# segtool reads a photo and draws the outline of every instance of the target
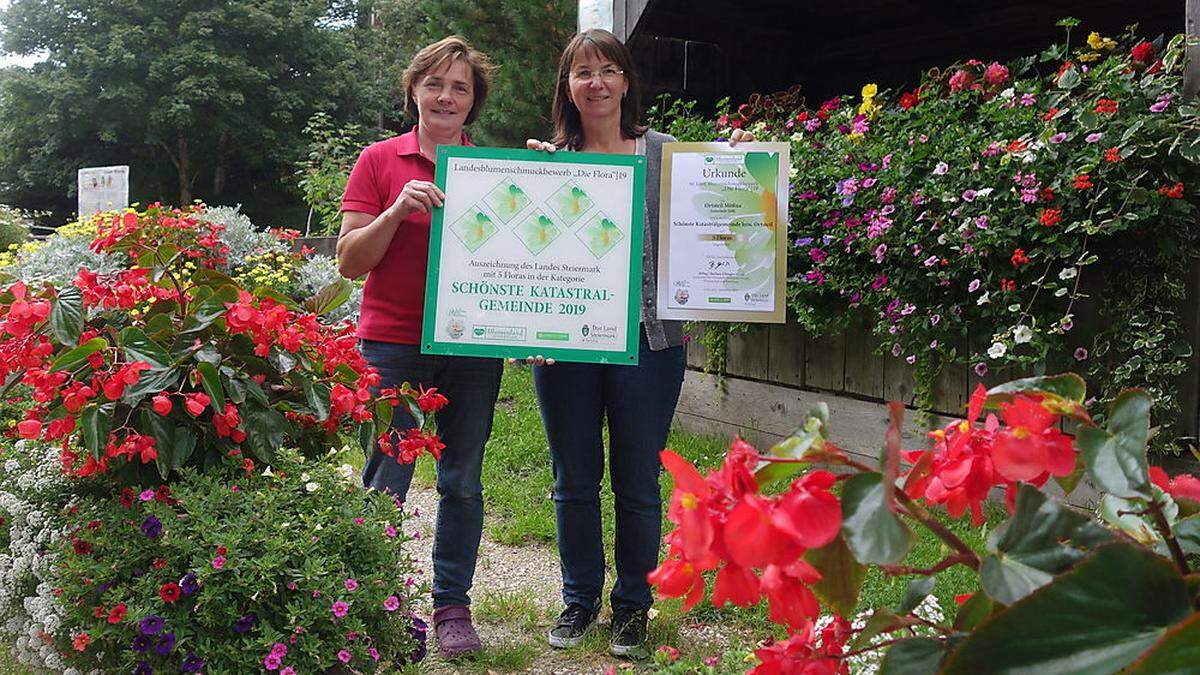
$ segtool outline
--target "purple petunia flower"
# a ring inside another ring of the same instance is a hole
[[[1100,141],[1103,137],[1103,133],[1099,132],[1096,132],[1089,134],[1084,138],[1087,143],[1095,143]]]
[[[1051,144],[1058,144],[1062,142],[1067,138],[1067,134],[1064,132],[1060,132],[1051,136],[1048,140]]]
[[[254,627],[257,622],[257,618],[255,614],[251,613],[243,615],[236,620],[233,630],[239,634],[244,634],[248,632]]]
[[[1087,349],[1081,346],[1076,349],[1074,353],[1074,358],[1078,361],[1082,361],[1088,359],[1088,353]]]
[[[134,671],[134,675],[150,675],[154,672],[152,667],[145,661],[138,661],[138,662]]]
[[[198,582],[196,574],[189,572],[178,582],[184,595],[190,595],[198,589]]]
[[[139,629],[143,635],[157,635],[162,631],[165,625],[164,619],[157,615],[150,615],[139,621]]]
[[[187,656],[182,663],[181,667],[184,672],[196,672],[202,669],[204,665],[204,660],[192,652],[189,652]]]
[[[167,656],[174,650],[176,639],[173,632],[167,632],[162,635],[155,647],[155,652],[162,656]]]
[[[131,641],[130,648],[132,651],[139,652],[144,652],[150,648],[151,644],[151,638],[144,634],[142,635],[138,635]]]
[[[141,530],[142,534],[151,539],[155,539],[162,535],[162,524],[159,519],[152,515],[148,515],[141,526]]]
[[[974,367],[974,371],[977,376],[982,377],[986,375],[988,371],[987,363],[979,362]]]

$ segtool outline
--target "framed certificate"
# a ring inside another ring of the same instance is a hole
[[[790,147],[787,143],[744,143],[731,148],[725,143],[670,143],[663,145],[659,230],[657,315],[663,319],[784,323],[786,314],[786,242],[788,226],[788,198]]]
[[[439,146],[435,180],[446,196],[444,207],[433,211],[422,341],[422,353],[519,358],[536,355],[567,361],[636,365],[643,247],[645,158],[641,156],[519,150],[457,146]]]

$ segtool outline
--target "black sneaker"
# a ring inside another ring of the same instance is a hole
[[[631,658],[637,658],[645,655],[645,646],[647,635],[648,614],[646,610],[615,610],[612,619],[612,634],[609,651],[614,657]]]
[[[561,613],[555,625],[548,634],[548,641],[551,646],[557,648],[573,648],[579,645],[596,624],[597,612],[589,609],[578,603],[572,603]]]

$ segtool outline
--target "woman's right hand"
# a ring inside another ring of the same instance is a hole
[[[439,208],[444,204],[445,195],[434,183],[418,180],[411,180],[404,187],[389,210],[395,215],[398,220],[403,220],[415,213],[430,213],[433,208]]]
[[[551,153],[556,152],[557,148],[554,144],[536,139],[532,138],[527,140],[526,145],[527,149],[537,151],[543,151]]]

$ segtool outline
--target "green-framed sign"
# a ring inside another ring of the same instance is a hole
[[[443,207],[433,211],[421,349],[423,353],[488,357],[524,357],[538,355],[563,361],[636,365],[638,353],[644,223],[645,158],[641,156],[519,150],[462,146],[439,146],[435,181],[447,196]]]

